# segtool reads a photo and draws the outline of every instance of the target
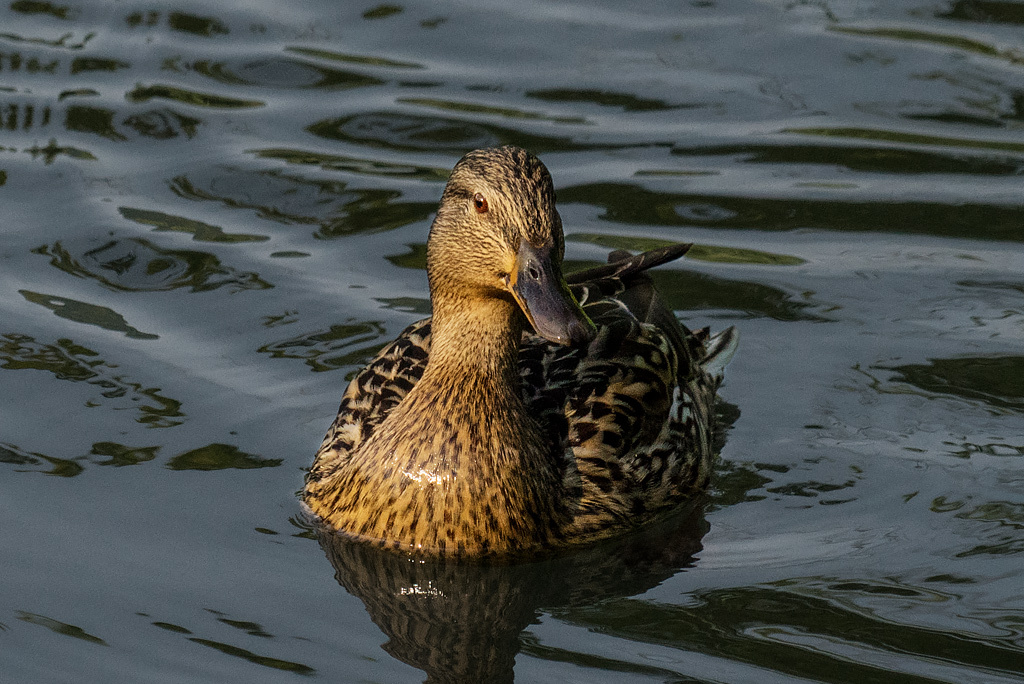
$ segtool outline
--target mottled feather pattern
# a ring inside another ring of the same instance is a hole
[[[520,348],[519,363],[524,399],[550,443],[567,491],[578,498],[571,533],[592,537],[625,524],[637,524],[660,510],[678,504],[706,486],[712,455],[710,422],[718,382],[703,372],[706,331],[691,332],[683,327],[686,346],[677,350],[659,328],[639,321],[615,295],[624,291],[628,285],[614,269],[605,277],[573,285],[572,292],[601,332],[586,349],[559,346],[525,331]],[[337,417],[326,435],[308,479],[312,482],[331,475],[401,401],[423,374],[430,351],[430,318],[411,324],[352,380],[342,400]],[[635,264],[623,264],[617,271],[636,272]]]
[[[411,325],[353,378],[307,478],[303,500],[327,527],[349,537],[413,553],[459,558],[532,554],[621,532],[688,498],[706,484],[711,460],[711,415],[718,381],[736,342],[729,331],[713,338],[683,329],[643,271],[683,255],[689,245],[672,245],[637,255],[613,251],[608,264],[565,277],[560,273],[565,243],[550,174],[538,158],[512,146],[468,152],[453,168],[427,241],[427,269],[433,317]]]
[[[346,462],[349,455],[365,441],[375,428],[401,401],[421,377],[428,359],[430,346],[430,318],[409,325],[394,341],[383,348],[368,365],[353,378],[344,394],[336,417],[318,450],[318,456],[307,477],[307,482],[316,481],[329,476]],[[320,454],[330,454],[331,458],[320,458]]]

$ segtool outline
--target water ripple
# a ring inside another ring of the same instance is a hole
[[[123,316],[112,309],[74,299],[25,290],[17,291],[27,300],[51,310],[57,316],[79,323],[96,326],[111,331],[124,333],[128,337],[133,339],[150,340],[158,339],[158,335],[143,332],[128,324]]]
[[[1007,410],[1024,414],[1024,386],[1020,381],[1024,376],[1024,356],[986,356],[982,357],[964,357],[931,359],[928,364],[907,364],[888,367],[878,366],[899,373],[891,382],[910,384],[929,394],[938,394],[958,397],[973,402],[979,402],[1000,411]]]
[[[201,108],[224,109],[247,109],[267,106],[265,102],[258,100],[236,98],[213,93],[206,93],[175,86],[158,84],[147,86],[139,85],[125,95],[129,101],[135,103],[143,103],[153,99],[165,99]]]
[[[194,241],[229,243],[260,242],[270,240],[270,236],[241,233],[226,233],[222,228],[181,216],[170,215],[162,212],[124,206],[119,208],[119,213],[125,218],[140,224],[154,226],[156,231],[169,232],[179,232],[193,235]]]
[[[51,265],[74,276],[94,279],[112,290],[132,292],[165,291],[188,287],[192,292],[208,292],[225,286],[232,292],[254,289],[266,289],[274,287],[254,272],[241,272],[223,265],[215,255],[206,252],[166,249],[140,237],[108,241],[98,246],[70,251],[60,241],[37,248],[34,252],[51,258]]]
[[[15,333],[0,334],[0,369],[13,370],[40,370],[50,372],[58,379],[86,383],[100,388],[101,404],[108,400],[117,408],[131,408],[140,412],[137,421],[150,427],[171,427],[182,423],[185,415],[181,410],[182,403],[162,395],[160,388],[148,388],[138,383],[126,379],[123,373],[117,372],[117,365],[104,360],[98,353],[69,339],[61,339],[52,344],[38,342],[31,336]]]

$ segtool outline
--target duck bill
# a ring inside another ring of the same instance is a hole
[[[596,336],[596,328],[572,295],[561,271],[558,255],[552,240],[539,248],[522,239],[516,261],[516,268],[509,281],[509,290],[537,334],[554,343],[576,346],[588,343]]]

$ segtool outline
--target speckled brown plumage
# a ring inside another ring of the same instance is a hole
[[[691,334],[660,301],[644,270],[682,255],[685,244],[634,256],[614,252],[608,265],[569,277],[573,302],[560,273],[562,233],[550,177],[540,161],[522,150],[507,147],[470,153],[454,168],[427,243],[433,317],[411,325],[352,380],[307,479],[304,500],[326,525],[348,536],[412,552],[459,557],[526,554],[618,533],[692,497],[706,485],[710,473],[712,412],[722,368],[736,345],[732,328],[709,340],[706,331]],[[579,319],[568,321],[564,337],[549,329],[515,282],[536,275],[528,259],[549,254],[558,283],[548,283],[552,298],[562,292]],[[549,338],[535,335],[526,317]]]

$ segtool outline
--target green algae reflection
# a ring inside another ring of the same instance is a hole
[[[233,445],[218,443],[214,443],[206,446],[183,453],[170,459],[167,464],[167,468],[174,470],[188,470],[209,471],[229,469],[251,469],[269,467],[276,467],[282,464],[282,459],[266,459],[256,455],[243,452]]]
[[[1024,207],[1017,205],[999,205],[980,203],[961,203],[954,206],[940,201],[857,202],[837,200],[833,197],[823,199],[746,197],[655,191],[639,184],[619,183],[595,183],[558,189],[560,204],[581,203],[604,209],[601,219],[620,224],[650,226],[705,227],[778,232],[812,228],[831,231],[863,233],[916,234],[956,238],[969,235],[978,240],[1024,241]]]
[[[59,242],[33,249],[34,253],[51,257],[49,264],[76,277],[94,279],[110,290],[129,292],[167,291],[187,287],[193,292],[205,292],[225,287],[231,292],[255,289],[266,289],[274,287],[253,272],[238,271],[223,265],[215,255],[203,251],[166,249],[146,239],[133,238],[109,241],[77,254]]]
[[[58,159],[63,156],[76,160],[92,161],[96,161],[97,157],[88,151],[77,147],[59,145],[55,139],[50,139],[46,146],[41,146],[37,143],[23,151],[31,155],[33,159],[41,158],[46,165],[52,164]]]
[[[562,124],[588,124],[587,120],[581,117],[552,117],[536,112],[507,107],[498,107],[468,102],[438,99],[439,98],[399,98],[397,102],[443,111],[453,111],[471,114],[480,114],[509,119],[519,119],[545,121]]]
[[[673,105],[661,100],[650,98],[644,98],[629,93],[592,89],[580,89],[557,88],[531,91],[525,93],[526,97],[552,102],[578,104],[576,103],[592,104],[604,107],[615,107],[628,112],[640,112],[661,111],[686,108],[693,108],[697,105]]]
[[[953,513],[956,519],[975,522],[976,526],[966,539],[978,543],[968,549],[956,553],[955,558],[963,558],[982,555],[1010,555],[1024,552],[1024,503],[1012,501],[973,501],[973,497],[969,495],[959,498],[940,496],[930,502],[929,509],[934,513],[944,514]]]
[[[1024,54],[1016,49],[1002,49],[994,45],[963,36],[904,28],[866,28],[850,26],[833,25],[829,27],[832,31],[852,35],[913,43],[921,43],[955,50],[965,53],[1001,60],[1014,65],[1024,64]]]
[[[350,63],[364,66],[400,69],[425,69],[426,67],[420,63],[400,61],[382,57],[351,54],[322,49],[305,47],[292,46],[284,49],[288,52],[318,59]]]
[[[316,670],[311,667],[298,663],[260,655],[246,649],[224,643],[197,637],[190,637],[188,641],[212,648],[229,656],[237,657],[258,665],[270,668],[308,676],[316,674]]]
[[[276,170],[253,172],[234,172],[234,185],[226,187],[222,180],[175,177],[170,184],[171,190],[180,196],[192,200],[216,202],[233,209],[252,209],[259,217],[287,225],[317,225],[316,237],[326,239],[358,233],[382,232],[424,220],[436,210],[436,202],[417,202],[399,201],[403,192],[385,188],[351,189],[345,181],[306,178]],[[196,232],[196,239],[223,241],[242,241],[253,236],[236,235],[228,236],[210,226],[186,219],[172,217],[178,225],[167,229],[191,231],[191,226],[204,230],[203,238]],[[263,203],[253,198],[275,198],[275,204]],[[155,226],[161,217],[147,217]]]
[[[77,626],[66,623],[44,616],[24,611],[16,611],[18,615],[18,619],[28,623],[38,625],[44,627],[57,634],[70,637],[91,643],[104,646],[108,645],[103,639],[88,633],[83,629]]]
[[[187,233],[192,235],[195,241],[232,243],[249,242],[260,242],[270,240],[269,236],[238,233],[225,233],[222,228],[191,219],[161,212],[130,207],[119,207],[119,213],[125,218],[140,224],[154,226],[155,230]]]
[[[115,332],[120,332],[133,339],[152,340],[158,339],[158,335],[143,332],[129,325],[122,315],[107,307],[100,306],[64,297],[33,292],[26,290],[18,290],[26,300],[49,309],[57,316],[76,322],[95,326]]]
[[[222,21],[214,17],[206,17],[179,11],[166,13],[166,24],[172,30],[200,37],[211,37],[228,34],[229,30]],[[124,21],[129,28],[147,27],[156,27],[161,22],[161,13],[157,11],[149,11],[147,12],[134,12],[125,16]]]
[[[177,67],[200,74],[217,82],[233,86],[248,86],[296,89],[324,89],[334,91],[384,84],[382,80],[351,71],[327,67],[304,60],[276,57],[256,62],[245,61],[237,64],[221,61],[200,60]]]
[[[386,329],[382,321],[359,321],[353,320],[345,323],[332,325],[329,329],[304,334],[292,337],[259,347],[259,352],[268,354],[273,358],[300,359],[315,372],[322,372],[355,365],[362,365],[368,362],[385,343]]]
[[[201,121],[166,108],[158,108],[136,112],[122,119],[117,111],[103,107],[72,105],[66,109],[64,127],[70,131],[94,134],[116,142],[127,141],[131,130],[142,136],[162,140],[166,140],[183,135],[189,139],[195,136]],[[90,90],[70,92],[76,95],[92,95],[97,94]],[[124,127],[119,129],[117,120],[121,121]],[[65,91],[61,96],[68,95],[70,91]]]
[[[71,459],[48,456],[37,452],[27,452],[12,444],[0,443],[0,463],[16,466],[15,472],[37,472],[42,474],[63,477],[74,477],[84,472],[85,468],[81,461],[87,460],[95,465],[119,467],[138,464],[153,460],[160,448],[159,446],[143,447],[131,447],[113,442],[96,442],[92,447],[89,455],[77,457]],[[95,457],[103,457],[101,461]]]
[[[295,165],[314,166],[329,171],[338,171],[362,175],[441,182],[445,182],[450,174],[450,169],[410,164],[402,164],[368,158],[334,154],[309,150],[282,148],[266,148],[249,151],[257,158],[279,160]]]
[[[1006,631],[993,624],[988,637],[917,625],[873,612],[880,597],[903,605],[908,615],[919,605],[956,601],[960,597],[937,588],[917,586],[905,582],[854,578],[809,577],[786,580],[775,584],[695,591],[688,595],[686,605],[669,605],[632,598],[611,600],[590,605],[550,611],[555,619],[604,635],[747,664],[802,680],[838,684],[850,682],[899,682],[903,684],[936,684],[941,680],[903,670],[897,677],[887,664],[849,658],[851,651],[884,654],[898,653],[910,663],[948,662],[973,667],[979,672],[1020,675],[1020,650],[1004,635]],[[992,620],[1010,618],[1019,623],[1024,614],[1008,608]]]
[[[785,144],[758,143],[725,144],[684,147],[678,145],[673,148],[673,155],[685,157],[732,157],[746,164],[784,165],[791,164],[837,167],[858,172],[914,175],[927,174],[958,174],[1004,176],[1014,176],[1024,171],[1024,161],[1015,155],[965,155],[952,150],[877,145],[871,136],[865,135],[866,144],[859,145],[854,142],[849,144],[801,145],[787,139]],[[638,176],[652,176],[664,175],[669,172],[639,171]],[[672,172],[679,175],[687,172]]]
[[[218,95],[211,93],[205,93],[172,86],[158,84],[146,87],[138,86],[133,90],[125,95],[130,102],[139,103],[147,102],[152,99],[164,99],[198,107],[221,109],[246,109],[264,107],[265,103],[258,100],[246,100]]]
[[[159,388],[147,388],[138,383],[127,380],[123,374],[116,372],[117,366],[102,359],[98,353],[66,338],[58,339],[54,345],[38,342],[31,336],[14,333],[0,334],[0,369],[13,370],[40,370],[52,373],[57,379],[83,382],[100,388],[101,403],[108,401],[118,406],[138,410],[141,415],[135,420],[150,427],[172,427],[183,422],[185,415],[181,410],[181,402],[161,395]]]
[[[936,14],[938,18],[963,21],[993,23],[1011,25],[1024,25],[1024,6],[1017,2],[1001,0],[954,0],[949,6],[948,11]]]
[[[463,154],[473,149],[509,144],[519,146],[539,154],[561,151],[593,150],[595,146],[575,142],[571,136],[547,136],[528,133],[515,128],[457,118],[426,116],[384,111],[375,111],[318,121],[305,129],[314,135],[328,139],[361,146],[404,151]],[[425,106],[438,104],[425,101],[417,104]],[[501,117],[501,111],[491,113]]]
[[[65,20],[77,18],[78,12],[65,5],[60,5],[49,2],[34,0],[16,0],[10,4],[10,10],[27,15],[34,15],[43,14],[52,16],[58,19]]]
[[[160,448],[159,446],[139,447],[132,447],[114,442],[98,442],[93,444],[90,453],[91,457],[104,457],[105,460],[90,459],[95,465],[120,467],[136,465],[153,460]]]
[[[960,138],[878,129],[854,128],[819,128],[809,127],[786,129],[782,132],[788,133],[819,136],[844,139],[856,139],[926,146],[938,146],[958,148],[1000,151],[1018,154],[1024,152],[1024,142]]]
[[[52,457],[36,452],[28,452],[11,443],[0,443],[0,463],[15,466],[15,472],[38,472],[43,474],[61,477],[74,477],[84,471],[84,467],[74,460]]]
[[[906,364],[886,368],[899,374],[892,381],[910,384],[932,394],[950,395],[985,405],[1001,413],[1007,410],[1024,414],[1024,356],[980,356],[976,357],[942,358],[932,359],[926,364]]]
[[[158,628],[174,634],[183,635],[190,642],[208,647],[230,656],[240,658],[254,664],[273,669],[307,676],[317,674],[315,669],[303,664],[262,655],[249,650],[219,641],[193,636],[204,628],[200,625],[194,625],[190,628],[174,623],[162,620],[154,620],[149,623]],[[231,619],[221,612],[207,607],[206,612],[212,614],[219,623],[238,629],[247,635],[269,639],[276,636],[267,631],[258,623],[252,621]],[[136,615],[149,618],[149,614],[140,612]]]

